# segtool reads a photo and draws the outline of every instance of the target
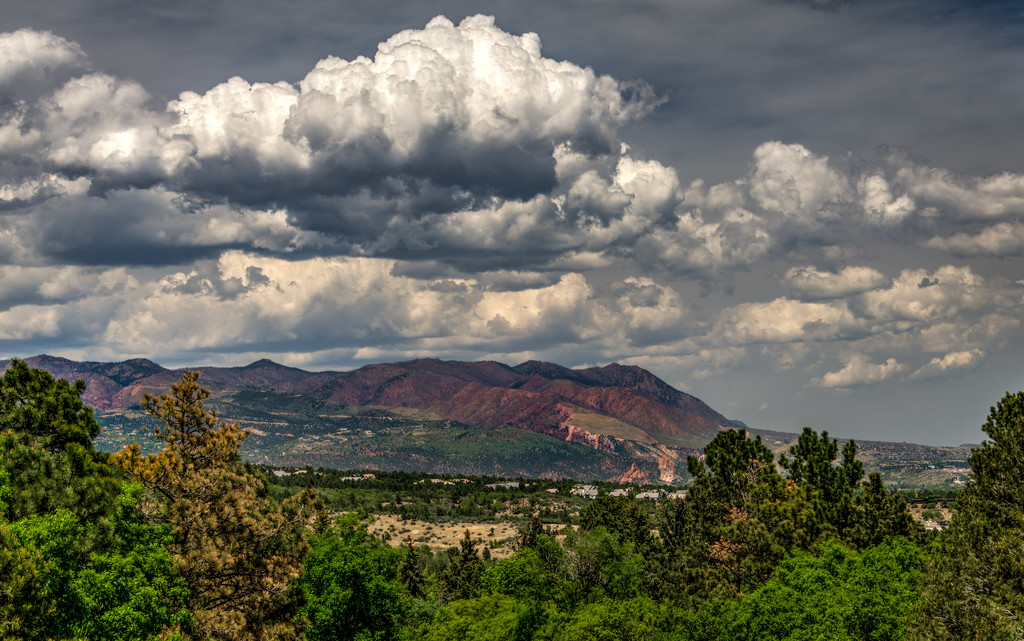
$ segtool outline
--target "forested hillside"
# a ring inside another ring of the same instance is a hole
[[[556,526],[528,500],[515,507],[522,518],[510,544],[513,553],[499,558],[467,531],[458,545],[438,550],[374,533],[368,513],[353,499],[346,511],[316,492],[314,474],[296,475],[276,486],[238,455],[248,432],[213,415],[198,373],[186,373],[161,396],[145,395],[143,408],[158,424],[154,436],[162,448],[147,453],[135,444],[109,455],[93,447],[101,426],[81,399],[85,389],[15,360],[0,380],[0,639],[268,639],[585,640],[1022,639],[1024,631],[1024,393],[1008,394],[992,409],[983,428],[989,439],[971,455],[974,478],[961,493],[949,528],[935,537],[911,520],[903,498],[886,490],[877,474],[865,475],[853,441],[843,445],[808,428],[781,458],[742,430],[723,431],[687,463],[692,480],[685,497],[651,504],[613,495],[566,504],[579,508]],[[457,491],[446,513],[457,513],[462,502]],[[388,500],[398,509],[403,493],[395,491]]]

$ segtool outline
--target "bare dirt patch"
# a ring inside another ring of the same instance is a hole
[[[506,558],[514,553],[510,545],[518,530],[518,524],[508,522],[486,523],[457,522],[451,523],[433,523],[412,519],[400,520],[397,515],[384,514],[375,516],[375,521],[368,527],[369,531],[379,536],[389,534],[388,543],[394,547],[402,546],[410,536],[415,546],[426,545],[436,552],[459,546],[467,529],[474,541],[480,542],[490,550],[491,558]]]

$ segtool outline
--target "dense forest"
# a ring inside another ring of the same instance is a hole
[[[604,496],[543,513],[529,500],[516,508],[523,521],[509,544],[515,552],[498,559],[467,530],[460,544],[439,551],[371,533],[369,507],[388,508],[402,518],[482,516],[499,508],[497,499],[470,501],[469,485],[438,505],[427,499],[402,505],[410,486],[397,476],[376,483],[371,506],[341,488],[336,475],[295,475],[271,483],[266,471],[244,463],[237,452],[247,433],[208,412],[198,374],[188,373],[160,398],[147,396],[144,406],[160,423],[154,435],[164,449],[147,455],[136,445],[110,455],[93,448],[101,427],[81,399],[85,384],[62,381],[15,359],[0,381],[0,639],[127,639],[600,640],[1024,639],[1024,393],[1008,394],[993,407],[983,428],[989,439],[971,455],[973,479],[959,495],[950,525],[938,535],[928,534],[910,517],[903,497],[888,491],[876,474],[866,478],[852,441],[841,449],[827,434],[805,428],[797,444],[778,460],[764,444],[741,431],[722,431],[688,467],[692,479],[685,497],[649,505],[627,497]]]

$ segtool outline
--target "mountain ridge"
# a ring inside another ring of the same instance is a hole
[[[184,370],[199,370],[202,385],[227,398],[233,390],[250,389],[291,395],[358,408],[376,407],[429,412],[451,422],[493,430],[512,429],[529,431],[569,443],[580,444],[616,459],[603,464],[612,476],[637,473],[636,466],[647,467],[645,474],[671,482],[685,470],[685,459],[723,428],[743,427],[742,422],[730,420],[694,396],[681,392],[643,368],[615,363],[599,367],[571,369],[558,364],[532,360],[513,366],[495,361],[463,361],[426,358],[389,363],[370,364],[350,371],[308,371],[261,359],[247,365],[227,367],[166,368],[145,358],[106,363],[74,360],[42,354],[25,359],[31,367],[39,367],[63,378],[81,378],[87,382],[85,400],[98,409],[113,412],[135,410],[145,394],[164,394]],[[234,421],[230,407],[221,415]]]
[[[165,394],[185,370],[199,370],[202,384],[213,392],[208,405],[225,420],[238,423],[252,433],[243,446],[243,455],[255,462],[278,465],[417,471],[439,473],[672,482],[686,477],[686,456],[695,455],[722,429],[745,427],[752,436],[761,435],[776,452],[785,451],[798,437],[796,433],[764,431],[727,418],[696,397],[678,390],[643,368],[618,364],[576,369],[532,359],[514,366],[492,361],[465,362],[430,358],[368,365],[349,371],[308,371],[264,359],[234,367],[167,368],[145,358],[115,362],[79,361],[44,354],[24,359],[30,366],[44,369],[59,377],[86,380],[85,400],[95,408],[103,429],[96,446],[113,451],[135,441],[152,448],[152,421],[138,407],[145,394]],[[891,485],[954,486],[969,454],[970,446],[950,447],[859,441],[859,454],[872,470],[882,471]]]

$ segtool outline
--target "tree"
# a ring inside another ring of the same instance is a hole
[[[664,614],[656,603],[645,597],[638,597],[627,600],[615,600],[609,599],[583,606],[565,623],[554,637],[555,641],[616,641],[622,639],[633,641],[651,641],[664,638],[661,628],[661,620]]]
[[[788,478],[799,484],[808,484],[818,490],[820,500],[816,504],[822,523],[835,530],[840,536],[844,536],[853,521],[853,494],[864,475],[864,466],[856,457],[857,447],[854,441],[849,441],[842,447],[842,461],[838,466],[834,464],[839,450],[837,441],[829,438],[828,431],[822,432],[820,439],[813,429],[805,426],[797,442],[789,449],[790,457],[780,454],[779,465],[788,471]]]
[[[923,527],[914,521],[907,508],[905,500],[898,494],[889,492],[884,486],[880,474],[872,473],[864,484],[864,491],[855,497],[852,521],[847,533],[847,540],[858,548],[865,548],[875,546],[890,538],[898,536],[919,540],[923,535]]]
[[[476,593],[484,568],[483,563],[476,551],[476,546],[468,529],[466,529],[458,550],[453,557],[449,566],[442,574],[440,578],[440,589],[444,601],[472,598]]]
[[[82,380],[71,384],[40,369],[30,369],[24,361],[15,359],[0,379],[0,467],[6,469],[10,493],[7,503],[8,518],[13,521],[36,514],[51,514],[62,508],[70,510],[87,521],[97,521],[111,506],[121,487],[112,468],[103,464],[102,457],[94,451],[92,441],[101,429],[81,397],[86,387]]]
[[[694,479],[686,498],[679,502],[668,504],[661,517],[659,528],[664,545],[653,577],[646,582],[654,594],[681,602],[695,595],[704,599],[727,592],[735,594],[755,587],[768,578],[774,565],[790,551],[810,546],[820,536],[820,527],[813,510],[814,489],[784,480],[775,469],[773,453],[758,439],[748,439],[744,430],[720,432],[706,447],[704,459],[689,457],[688,467]]]
[[[990,438],[970,455],[973,479],[960,494],[950,527],[938,537],[935,550],[928,564],[923,592],[924,604],[913,628],[918,639],[980,640],[987,639],[1024,639],[1024,485],[1024,392],[1006,395],[992,408],[982,429]]]
[[[93,538],[95,526],[79,519],[69,510],[63,508],[52,514],[30,516],[10,526],[19,545],[28,551],[37,551],[46,562],[37,568],[40,585],[29,601],[35,609],[44,603],[48,610],[43,628],[26,638],[45,638],[108,639],[112,641],[140,641],[153,638],[178,622],[188,620],[186,585],[178,574],[166,546],[168,533],[165,527],[155,527],[141,520],[134,508],[141,488],[126,486],[112,515],[113,543],[97,550]]]
[[[589,504],[584,510],[580,517],[580,528],[585,531],[601,526],[620,537],[624,541],[628,541],[639,547],[645,546],[650,542],[651,536],[652,522],[650,517],[640,504],[634,500],[624,497],[600,496]]]
[[[305,602],[299,613],[308,621],[306,636],[312,641],[387,641],[396,638],[406,606],[399,577],[399,568],[402,562],[402,552],[389,547],[367,532],[365,523],[360,523],[355,516],[347,516],[337,520],[333,527],[313,537],[312,549],[298,583]]]
[[[425,579],[423,573],[423,569],[419,552],[415,548],[411,535],[408,535],[406,542],[406,554],[399,567],[399,577],[401,582],[409,594],[413,598],[422,598],[424,595],[424,589]]]
[[[739,601],[737,609],[728,615],[723,637],[736,640],[787,641],[826,639],[841,641],[898,641],[905,638],[909,619],[918,600],[917,584],[922,564],[922,551],[904,538],[859,553],[845,548],[833,541],[824,544],[819,554],[800,552],[781,562],[770,580],[757,590]]]
[[[15,361],[0,380],[0,444],[0,587],[0,637],[7,639],[96,638],[124,641],[154,638],[173,622],[187,619],[184,587],[165,545],[168,531],[141,521],[134,510],[141,488],[125,485],[92,447],[100,428],[81,398],[86,385],[58,380],[45,371],[29,369],[23,361]]]
[[[534,618],[534,612],[528,605],[518,602],[514,598],[500,594],[486,594],[478,598],[454,601],[439,610],[428,624],[422,626],[412,638],[428,641],[508,641],[510,637],[515,638],[515,632],[525,618]]]
[[[28,639],[45,638],[57,606],[55,601],[44,596],[48,563],[39,549],[23,543],[8,524],[0,517],[0,639]]]
[[[564,599],[570,607],[580,603],[593,603],[609,597],[617,599],[628,599],[638,596],[642,590],[644,559],[636,550],[631,542],[621,540],[602,526],[577,534],[571,530],[565,538],[568,572],[575,593]]]
[[[498,561],[484,571],[480,580],[481,592],[508,595],[524,601],[536,602],[550,600],[557,596],[558,579],[553,575],[538,551],[533,548],[526,548],[507,558]]]
[[[73,443],[91,450],[93,440],[100,432],[100,426],[95,420],[92,410],[86,406],[81,397],[86,388],[85,382],[79,379],[72,384],[62,379],[56,379],[46,370],[29,368],[25,361],[13,358],[7,370],[0,379],[0,431],[12,431],[37,442],[49,451],[64,451]]]
[[[723,505],[738,505],[742,504],[750,487],[759,480],[761,474],[767,471],[773,471],[774,455],[762,442],[760,436],[753,439],[747,438],[746,430],[722,430],[705,448],[703,461],[691,455],[687,460],[688,471],[694,478],[694,485],[701,483],[708,483]]]
[[[530,523],[519,528],[516,535],[515,545],[516,549],[522,550],[532,547],[537,543],[538,537],[544,534],[544,527],[539,517],[535,514],[531,519]]]
[[[292,618],[286,608],[289,584],[298,576],[309,547],[302,533],[307,521],[314,516],[314,497],[305,493],[279,504],[269,497],[265,481],[241,465],[238,449],[248,434],[234,424],[225,424],[203,406],[211,392],[199,386],[199,372],[185,372],[168,395],[146,396],[142,406],[163,423],[155,429],[155,437],[166,444],[164,451],[144,457],[136,443],[112,457],[125,474],[149,490],[140,505],[144,514],[154,522],[170,524],[175,535],[169,547],[190,592],[189,608],[194,616],[194,630],[183,629],[183,633],[229,639],[260,639],[273,635]]]

